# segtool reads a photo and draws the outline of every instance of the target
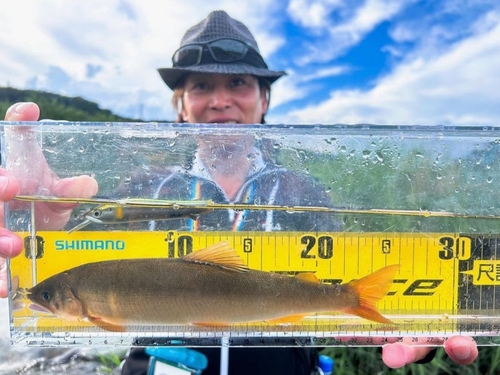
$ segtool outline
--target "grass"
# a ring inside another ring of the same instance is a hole
[[[328,355],[334,359],[335,363],[335,374],[350,375],[446,375],[450,374],[473,375],[477,375],[481,374],[486,375],[500,374],[500,347],[479,347],[479,356],[477,360],[470,365],[464,366],[458,365],[448,358],[443,348],[438,348],[435,358],[429,364],[411,364],[399,369],[391,369],[384,365],[381,358],[381,348],[377,347],[343,348],[337,348],[327,348],[322,351],[322,354]]]
[[[103,372],[103,373],[112,374],[117,367],[118,369],[118,367],[125,356],[125,349],[124,351],[105,353],[107,354],[102,354],[98,355],[98,359],[101,363],[103,367],[99,370]]]

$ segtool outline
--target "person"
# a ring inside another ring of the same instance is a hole
[[[162,79],[174,91],[173,103],[178,112],[178,122],[249,124],[263,122],[269,106],[271,84],[285,73],[270,70],[260,54],[256,41],[246,26],[222,11],[215,11],[187,31],[179,48],[174,55],[172,68],[158,69]],[[176,199],[211,198],[229,202],[236,201],[255,202],[257,197],[265,203],[313,205],[330,203],[313,180],[278,167],[269,162],[252,137],[200,137],[197,153],[189,169],[172,168],[156,173],[148,187],[152,197]],[[314,365],[317,355],[314,350],[299,348],[240,348],[231,350],[229,373],[285,373],[308,374]],[[218,229],[245,230],[293,230],[295,225],[312,230],[339,230],[336,223],[323,224],[324,228],[316,227],[317,221],[306,216],[297,225],[277,213],[227,212],[207,213],[195,223],[188,219],[177,224],[191,230],[205,230],[217,225]],[[59,180],[43,161],[35,177],[44,190],[53,195],[89,197],[97,194],[97,182],[87,175]],[[398,367],[426,358],[431,349],[400,344],[390,344],[383,348],[382,358],[389,367]],[[461,364],[471,363],[477,356],[477,349],[474,342],[464,337],[452,337],[444,344],[445,350],[454,361]],[[36,209],[44,218],[44,225],[54,229],[62,227],[69,219],[73,205],[38,203]],[[28,194],[34,190],[29,182],[18,179],[10,172],[2,169],[0,173],[0,200],[9,202],[16,193]],[[17,103],[8,110],[5,121],[29,121],[39,119],[39,109],[34,103]],[[147,373],[147,357],[142,349],[132,349],[122,368],[123,375]],[[0,231],[0,253],[5,258],[18,255],[22,248],[21,240],[3,227]],[[218,349],[199,349],[206,353],[212,366],[203,373],[218,373]],[[0,279],[0,295],[6,296],[5,261],[2,261],[2,271]],[[136,176],[137,184],[131,183],[127,193],[134,194],[134,189],[144,188],[140,176]],[[150,223],[154,227],[162,224]]]

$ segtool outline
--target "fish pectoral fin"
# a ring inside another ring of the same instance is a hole
[[[245,272],[249,270],[248,266],[243,261],[236,251],[230,247],[229,242],[223,241],[212,245],[206,248],[189,254],[183,257],[182,260],[190,262],[215,265],[230,270],[240,272]]]
[[[16,293],[19,288],[19,276],[16,275],[11,278],[11,289],[13,293]]]
[[[319,283],[319,282],[318,278],[312,273],[309,272],[305,273],[300,273],[295,276],[294,277],[302,281],[315,283]]]
[[[105,320],[98,317],[92,316],[88,316],[88,320],[92,323],[96,325],[105,330],[115,332],[123,332],[127,331],[125,326],[114,324],[116,323],[109,322]]]
[[[267,320],[266,322],[268,322],[274,324],[284,324],[297,323],[302,321],[308,314],[296,314],[298,315],[294,315],[282,317],[274,319]]]

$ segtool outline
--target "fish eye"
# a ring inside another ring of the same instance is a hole
[[[50,297],[51,297],[49,292],[46,291],[42,293],[41,296],[43,300],[48,302],[49,300],[50,302]]]
[[[101,210],[96,210],[93,212],[93,216],[97,218],[101,216]]]

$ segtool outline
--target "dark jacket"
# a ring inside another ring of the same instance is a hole
[[[199,166],[187,170],[180,168],[171,168],[159,171],[139,172],[131,182],[121,188],[120,196],[125,197],[140,197],[173,200],[211,200],[218,203],[248,203],[258,205],[313,206],[331,207],[331,201],[323,186],[315,179],[302,173],[272,166],[262,163],[254,164],[254,169],[234,199],[229,200],[203,167]],[[202,215],[196,220],[188,219],[157,221],[149,225],[150,230],[163,230],[236,231],[341,231],[340,220],[329,213],[314,213],[278,211],[248,211],[217,210]]]

